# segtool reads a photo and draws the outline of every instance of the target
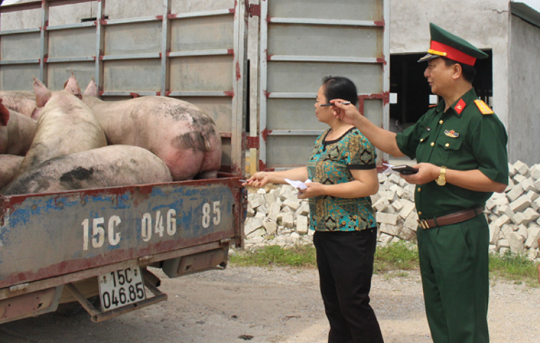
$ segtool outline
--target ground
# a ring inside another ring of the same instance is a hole
[[[226,343],[242,342],[265,343],[325,343],[328,328],[318,287],[317,269],[263,268],[228,267],[225,271],[213,271],[172,279],[163,276],[161,290],[169,295],[167,301],[97,324],[91,322],[88,314],[79,309],[67,317],[54,313],[0,325],[0,343],[40,342],[117,343],[125,342]],[[418,272],[414,271],[405,276],[387,275],[375,275],[372,284],[371,303],[376,312],[387,343],[426,343],[431,342],[425,316]],[[538,322],[538,312],[540,308],[540,289],[507,281],[492,281],[490,296],[489,323],[492,343],[540,343],[540,326]]]

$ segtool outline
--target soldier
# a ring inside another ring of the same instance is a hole
[[[408,182],[416,185],[415,196],[416,206],[420,220],[417,235],[425,305],[433,341],[437,343],[480,343],[489,342],[487,319],[489,284],[488,275],[488,257],[489,233],[488,224],[483,213],[485,202],[495,192],[503,192],[508,184],[507,135],[504,126],[490,108],[478,98],[472,86],[475,73],[474,66],[476,59],[487,58],[486,54],[464,40],[430,23],[431,44],[428,54],[419,60],[428,64],[424,73],[433,93],[443,98],[438,105],[430,109],[416,124],[397,134],[383,129],[372,123],[352,106],[343,104],[340,99],[333,100],[334,108],[342,109],[334,114],[357,127],[377,148],[396,157],[406,155],[412,159],[416,158],[418,173],[401,176]]]

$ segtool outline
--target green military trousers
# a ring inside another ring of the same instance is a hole
[[[489,343],[487,316],[489,293],[489,229],[485,216],[482,214],[472,219],[456,224],[424,230],[419,227],[417,233],[420,264],[426,312],[432,337],[434,343]]]

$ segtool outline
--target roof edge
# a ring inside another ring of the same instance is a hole
[[[540,13],[534,9],[524,3],[511,1],[510,4],[510,10],[511,14],[516,16],[522,19],[532,25],[540,28]]]

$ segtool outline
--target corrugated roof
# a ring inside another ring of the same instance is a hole
[[[511,14],[516,16],[533,25],[540,28],[540,13],[534,9],[523,3],[519,2],[510,2],[510,8]]]

